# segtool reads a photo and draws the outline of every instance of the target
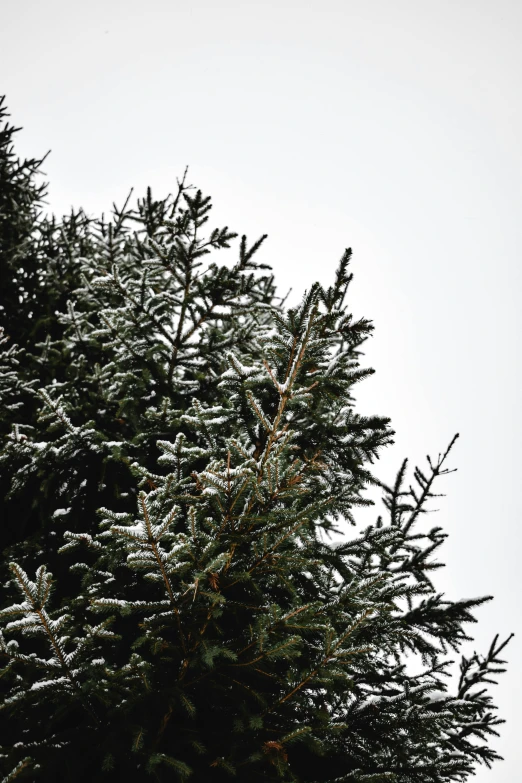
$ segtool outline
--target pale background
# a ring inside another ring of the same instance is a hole
[[[522,4],[513,0],[379,0],[263,0],[259,2],[196,0],[101,1],[1,0],[0,92],[6,94],[15,123],[24,127],[16,145],[21,154],[40,155],[53,148],[44,168],[50,183],[49,208],[60,214],[74,204],[95,215],[122,201],[131,185],[140,196],[149,183],[158,197],[168,194],[188,163],[190,181],[213,197],[215,226],[225,224],[253,240],[267,232],[264,260],[273,264],[282,294],[292,285],[292,302],[316,279],[328,284],[345,246],[354,247],[351,305],[356,316],[372,317],[377,331],[367,345],[365,361],[378,372],[358,388],[359,411],[391,416],[397,443],[383,453],[378,474],[390,483],[405,455],[414,464],[444,449],[455,432],[462,433],[448,465],[460,471],[439,481],[439,513],[425,523],[439,523],[451,534],[442,552],[447,565],[436,583],[453,598],[495,594],[495,601],[480,609],[475,646],[484,652],[494,634],[521,630],[520,530],[522,505],[518,485],[521,471],[520,340],[522,161]],[[508,648],[509,669],[495,692],[506,723],[496,746],[506,761],[477,771],[476,783],[515,783],[522,763],[518,708],[521,697],[520,636]]]

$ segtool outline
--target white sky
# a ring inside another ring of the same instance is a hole
[[[441,524],[450,535],[442,553],[447,566],[437,583],[452,598],[494,594],[495,600],[480,610],[475,646],[483,652],[495,633],[521,632],[519,536],[522,502],[516,488],[521,471],[520,342],[522,163],[522,5],[514,0],[364,0],[264,0],[260,2],[177,0],[72,3],[61,0],[19,0],[2,5],[1,85],[15,123],[24,127],[17,144],[20,154],[39,155],[53,148],[44,168],[50,183],[50,209],[60,214],[74,204],[95,215],[123,201],[131,185],[140,197],[149,183],[158,197],[171,192],[187,163],[191,182],[213,197],[215,222],[255,239],[268,232],[262,259],[273,265],[282,293],[293,286],[293,301],[316,279],[327,284],[346,245],[354,248],[351,306],[355,315],[373,318],[377,331],[367,345],[366,362],[378,371],[358,389],[359,411],[391,416],[397,436],[380,461],[379,476],[390,483],[405,455],[414,464],[445,449],[455,431],[462,433],[448,464],[459,471],[439,481],[439,513],[425,523]],[[513,783],[519,776],[522,759],[517,722],[521,693],[520,636],[507,649],[510,667],[494,695],[507,722],[496,745],[506,762],[477,771],[476,783]]]

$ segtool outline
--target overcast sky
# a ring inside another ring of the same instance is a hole
[[[445,449],[455,431],[461,433],[448,464],[459,471],[441,479],[437,491],[448,493],[432,506],[441,510],[425,524],[438,523],[451,535],[442,550],[447,567],[438,576],[438,586],[452,598],[494,594],[495,600],[480,610],[473,648],[485,651],[495,633],[521,632],[521,447],[520,380],[522,205],[522,4],[516,0],[297,0],[182,0],[112,1],[19,0],[1,5],[0,93],[6,93],[13,121],[24,128],[16,143],[20,154],[39,156],[53,149],[44,167],[49,181],[49,209],[60,214],[74,205],[96,215],[123,201],[131,185],[139,196],[149,184],[158,197],[170,193],[188,163],[190,181],[213,197],[215,225],[227,225],[253,240],[268,232],[263,261],[273,265],[282,293],[292,286],[291,302],[317,279],[328,285],[345,246],[354,248],[350,306],[355,315],[372,318],[376,328],[363,360],[377,372],[357,389],[360,413],[390,415],[397,442],[383,453],[377,473],[389,483],[406,455],[413,465]],[[510,668],[494,693],[507,722],[495,746],[506,760],[476,773],[476,783],[515,783],[522,764],[519,711],[521,695],[520,633],[506,650]],[[361,524],[377,515],[360,514]]]

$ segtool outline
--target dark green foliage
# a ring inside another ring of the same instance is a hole
[[[1,296],[0,311],[3,327],[13,343],[32,352],[38,342],[58,335],[56,310],[64,309],[68,297],[79,283],[75,258],[88,252],[88,220],[82,212],[72,214],[58,223],[55,219],[42,217],[41,212],[46,194],[46,184],[40,181],[40,170],[45,158],[22,160],[16,157],[13,148],[14,134],[20,130],[8,123],[4,97],[0,95],[0,260]]]
[[[2,290],[1,312],[4,327],[17,344],[27,343],[30,338],[28,323],[33,314],[32,309],[36,305],[40,270],[37,255],[34,233],[38,217],[38,209],[45,195],[45,184],[36,184],[35,175],[43,161],[34,159],[22,161],[15,157],[13,149],[13,137],[18,129],[8,124],[4,97],[0,97],[0,189],[0,254]]]
[[[470,638],[463,629],[485,598],[452,602],[436,591],[431,578],[445,533],[424,524],[424,515],[453,443],[425,472],[414,469],[415,488],[404,489],[406,462],[389,488],[369,470],[381,448],[393,442],[388,418],[356,414],[352,387],[373,371],[359,367],[360,347],[374,328],[368,320],[354,321],[346,308],[351,250],[343,255],[332,287],[315,284],[296,308],[284,308],[269,270],[256,256],[265,236],[250,246],[242,236],[237,259],[218,265],[215,255],[230,248],[237,236],[226,227],[205,233],[211,201],[181,179],[176,195],[156,202],[149,191],[135,208],[115,208],[111,220],[87,220],[81,212],[61,222],[41,219],[32,210],[38,198],[30,177],[23,181],[29,209],[25,245],[16,239],[17,264],[36,263],[43,273],[24,277],[23,301],[38,303],[39,310],[7,321],[6,334],[17,339],[3,344],[0,391],[5,442],[0,458],[6,509],[0,642],[3,727],[0,760],[5,780],[85,781],[150,780],[415,783],[467,780],[478,762],[489,764],[498,757],[487,741],[501,721],[484,686],[502,666],[497,638],[485,657],[462,658],[460,682],[451,683],[448,655]],[[356,525],[356,506],[371,505],[362,492],[370,484],[380,485],[388,517],[333,544],[330,535],[344,519]],[[16,167],[6,168],[6,188],[14,187]]]

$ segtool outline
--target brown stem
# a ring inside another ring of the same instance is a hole
[[[186,643],[182,629],[179,611],[176,605],[176,601],[169,578],[157,547],[157,543],[152,534],[152,527],[145,501],[144,495],[140,495],[140,500],[146,524],[149,537],[149,543],[157,562],[176,617],[184,655],[186,656],[187,652]]]

